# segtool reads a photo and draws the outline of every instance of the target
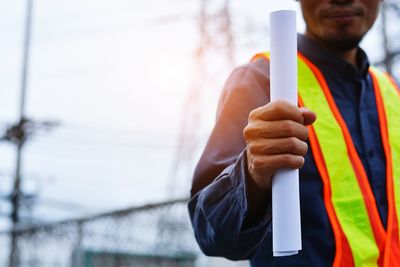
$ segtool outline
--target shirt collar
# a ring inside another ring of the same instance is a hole
[[[357,52],[357,63],[360,69],[356,69],[354,66],[335,55],[331,52],[310,38],[302,34],[298,34],[298,50],[320,68],[321,68],[324,73],[326,73],[324,70],[329,71],[328,73],[336,73],[343,77],[350,79],[361,78],[366,78],[370,64],[367,55],[359,46]]]

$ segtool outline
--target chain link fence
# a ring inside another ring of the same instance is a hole
[[[16,228],[12,231],[0,233],[0,266],[19,267],[103,267],[142,266],[151,267],[155,266],[170,267],[189,267],[196,266],[195,262],[199,254],[199,250],[194,239],[187,212],[186,199],[179,199],[167,202],[122,210],[74,220],[69,220],[57,223]]]

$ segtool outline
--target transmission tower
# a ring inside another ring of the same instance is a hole
[[[225,61],[224,68],[232,68],[234,65],[234,37],[232,27],[230,8],[230,0],[226,0],[220,1],[219,6],[215,8],[216,2],[208,0],[201,0],[198,19],[199,39],[197,48],[194,53],[194,75],[192,79],[192,85],[184,103],[177,149],[175,153],[175,158],[172,165],[167,195],[173,198],[177,182],[177,178],[181,172],[189,179],[193,171],[193,158],[198,147],[202,142],[202,136],[199,136],[199,129],[202,124],[202,115],[207,104],[205,99],[205,95],[217,77],[219,73],[209,73],[208,67],[207,56],[214,52],[218,53],[218,57]],[[210,8],[212,3],[213,9]]]
[[[400,77],[397,73],[399,73],[399,70],[396,71],[394,68],[396,62],[399,62],[400,58],[400,46],[395,47],[396,42],[400,36],[400,32],[394,32],[392,28],[390,29],[388,24],[389,20],[391,25],[398,25],[400,22],[400,4],[396,1],[386,1],[382,3],[381,18],[382,45],[384,53],[383,59],[377,64],[383,65],[387,72],[394,77],[399,81]]]

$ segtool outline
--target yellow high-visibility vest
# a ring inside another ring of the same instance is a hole
[[[317,121],[309,127],[309,137],[312,153],[323,184],[323,198],[335,239],[336,252],[333,266],[382,266],[387,267],[400,266],[400,243],[399,226],[400,204],[400,92],[391,78],[377,69],[370,66],[369,74],[372,78],[380,127],[382,142],[386,159],[386,182],[388,206],[387,229],[383,227],[374,196],[364,168],[352,140],[350,133],[329,89],[326,81],[320,70],[302,54],[298,52],[298,89],[299,105],[309,108],[317,114]],[[255,56],[253,60],[263,57],[269,59],[269,53],[262,53]]]

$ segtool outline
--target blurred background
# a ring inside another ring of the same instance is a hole
[[[234,68],[247,62],[255,53],[268,50],[268,13],[279,8],[298,9],[298,32],[304,32],[304,26],[297,2],[287,0],[277,1],[255,0],[149,0],[145,1],[125,0],[68,0],[0,0],[0,266],[108,266],[112,267],[127,266],[249,266],[246,262],[235,263],[220,259],[203,257],[195,242],[188,217],[186,205],[189,194],[192,172],[213,126],[218,99],[225,80]],[[391,73],[399,82],[400,76],[400,0],[384,1],[381,14],[374,28],[361,45],[369,54],[371,62]]]

